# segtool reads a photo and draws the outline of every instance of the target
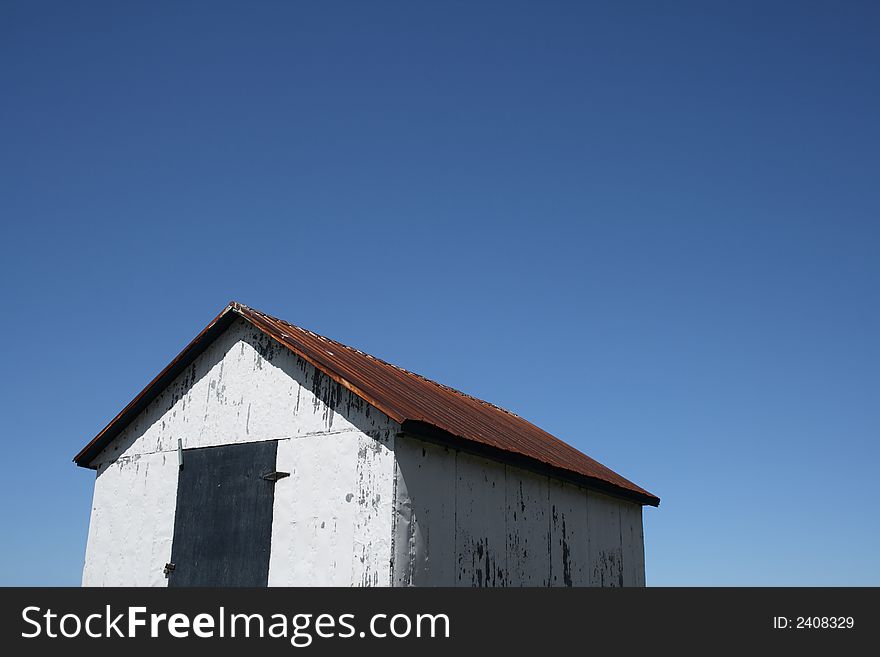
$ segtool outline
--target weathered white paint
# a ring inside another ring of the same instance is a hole
[[[588,554],[590,534],[588,528],[588,494],[583,488],[564,482],[548,478],[550,513],[550,585],[555,586],[588,586]]]
[[[98,463],[115,460],[119,455],[177,451],[177,439],[182,439],[184,449],[236,443],[330,434],[351,430],[366,432],[396,431],[397,425],[384,415],[242,319],[238,319],[220,336],[94,460]]]
[[[643,530],[642,507],[638,505],[620,505],[622,553],[624,576],[623,586],[634,586],[641,587],[645,586],[644,543]]]
[[[391,577],[390,555],[394,469],[393,446],[398,424],[241,319],[233,323],[94,460],[98,468],[83,577],[83,585],[166,585],[162,567],[170,560],[177,486],[177,440],[181,439],[184,449],[263,440],[279,440],[277,468],[294,476],[277,481],[269,584],[389,585]]]
[[[506,519],[508,577],[512,585],[529,586],[548,586],[550,582],[550,570],[547,565],[548,551],[551,545],[549,495],[549,481],[547,477],[509,466],[506,470],[507,475],[506,496],[507,500]]]
[[[94,460],[98,468],[83,578],[83,585],[167,585],[162,568],[171,558],[178,469],[177,440],[185,449],[264,440],[278,440],[277,469],[292,475],[276,482],[269,573],[269,585],[390,586],[644,586],[644,557],[641,506],[565,482],[449,448],[398,435],[398,424],[241,319],[235,321]]]
[[[622,546],[620,520],[620,504],[616,499],[590,491],[587,493],[588,511],[589,563],[589,585],[594,586],[614,587],[623,585],[624,581],[622,566]]]
[[[336,434],[290,439],[279,443],[277,468],[292,474],[276,484],[269,577],[269,584],[281,586],[307,585],[322,586],[387,586],[390,582],[390,560],[394,461],[388,438],[374,439],[355,430]]]
[[[644,557],[640,505],[515,467],[408,437],[396,438],[397,483],[395,511],[394,582],[398,586],[644,586]]]
[[[456,518],[456,499],[455,452],[448,448],[406,438],[398,437],[395,448],[397,470],[395,506],[394,561],[394,586],[454,586],[456,582],[455,524]]]
[[[456,586],[503,586],[506,581],[506,469],[503,464],[457,451],[455,470],[456,474],[455,505],[456,517],[454,546],[457,565]]]
[[[94,494],[82,582],[84,586],[166,586],[162,568],[170,560],[176,499],[178,467],[176,455],[172,453],[121,456],[114,464],[103,466],[97,477]]]

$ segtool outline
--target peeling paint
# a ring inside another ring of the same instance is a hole
[[[399,430],[399,426],[382,413],[365,404],[356,396],[243,320],[239,318],[220,336],[140,414],[126,428],[116,439],[95,458],[94,463],[113,461],[117,456],[126,454],[176,451],[178,438],[182,438],[184,449],[241,442],[282,439],[355,430],[372,435]]]
[[[177,439],[185,449],[264,440],[279,440],[277,468],[292,474],[276,484],[269,585],[387,585],[390,581],[394,455],[394,437],[400,426],[374,409],[241,319],[233,323],[94,460],[98,468],[83,577],[83,585],[167,585],[162,569],[170,559],[177,485]]]
[[[406,437],[397,437],[395,452],[397,463],[395,511],[394,584],[400,586],[643,586],[645,582],[641,506],[532,472]]]

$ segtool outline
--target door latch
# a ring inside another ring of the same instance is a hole
[[[291,476],[288,472],[273,471],[262,475],[262,479],[272,482],[276,482],[280,479]]]

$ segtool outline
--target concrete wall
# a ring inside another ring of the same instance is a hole
[[[242,320],[237,320],[93,461],[98,466],[83,576],[83,585],[167,585],[162,569],[171,556],[177,483],[177,440],[181,438],[184,449],[263,440],[278,440],[277,468],[292,475],[276,483],[269,585],[387,585],[390,581],[390,555],[396,423]]]
[[[408,437],[397,437],[395,452],[397,460],[394,549],[394,585],[406,586],[644,586],[644,557],[641,506],[514,467]]]

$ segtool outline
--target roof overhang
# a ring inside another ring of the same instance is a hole
[[[232,302],[209,323],[159,374],[73,458],[74,463],[81,467],[95,469],[92,463],[104,448],[108,445],[181,373],[218,337],[219,337],[240,314],[236,312],[236,302]]]
[[[524,455],[503,450],[462,438],[426,423],[418,421],[406,420],[401,424],[401,434],[436,444],[448,447],[524,469],[540,475],[544,475],[643,505],[658,507],[660,500],[656,496],[623,489],[597,478],[588,476],[574,471],[549,465],[538,460]]]
[[[155,399],[238,318],[242,318],[260,331],[289,349],[335,381],[383,412],[401,425],[401,433],[427,441],[445,445],[564,480],[643,505],[659,506],[660,499],[609,470],[623,485],[571,469],[548,463],[524,453],[501,448],[451,432],[421,419],[414,419],[377,396],[366,391],[328,365],[325,356],[298,343],[275,325],[273,319],[234,301],[224,308],[153,380],[74,457],[73,461],[80,467],[95,469],[94,459]]]

